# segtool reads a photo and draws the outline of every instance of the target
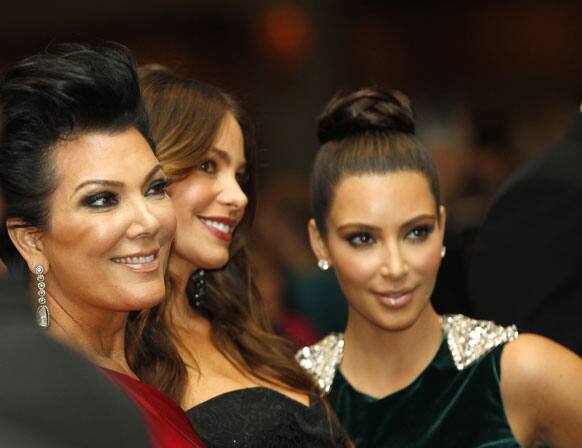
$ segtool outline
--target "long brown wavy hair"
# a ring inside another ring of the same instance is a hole
[[[213,142],[225,115],[230,112],[240,125],[244,138],[244,152],[247,164],[248,179],[242,187],[249,200],[244,218],[235,231],[230,250],[230,260],[223,268],[206,272],[205,315],[210,318],[212,339],[222,354],[241,370],[271,384],[313,394],[316,390],[313,380],[294,360],[294,348],[289,342],[273,333],[264,305],[252,280],[250,265],[247,256],[247,246],[256,203],[256,186],[257,154],[253,127],[247,115],[231,97],[216,87],[179,76],[161,67],[151,66],[140,69],[140,78],[144,99],[150,122],[152,137],[157,147],[157,153],[166,173],[173,182],[178,182],[192,172],[204,159]],[[187,369],[178,352],[180,341],[170,328],[169,313],[173,285],[169,278],[165,302],[155,308],[131,314],[128,324],[126,349],[129,365],[142,380],[164,392],[179,403],[183,402],[187,381]]]

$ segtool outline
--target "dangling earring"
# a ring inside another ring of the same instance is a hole
[[[191,278],[191,295],[192,293],[191,301],[194,307],[198,309],[203,306],[206,294],[205,271],[202,269],[200,269],[194,273]]]
[[[441,250],[441,258],[444,258],[446,254],[446,246],[443,246]]]
[[[45,286],[46,288],[44,273],[44,267],[41,265],[35,265],[35,272],[37,275],[37,280],[38,306],[36,310],[36,321],[38,325],[42,328],[47,329],[50,325],[50,314],[48,306],[46,304],[46,293]]]
[[[330,265],[328,261],[324,259],[320,259],[317,264],[320,270],[325,271],[329,269]]]

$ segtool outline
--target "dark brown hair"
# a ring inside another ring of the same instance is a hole
[[[221,352],[240,369],[270,383],[305,392],[313,392],[315,388],[312,379],[299,367],[294,358],[294,348],[289,342],[273,333],[263,304],[251,278],[251,271],[247,258],[247,244],[256,201],[256,148],[253,128],[246,114],[230,96],[213,86],[178,76],[161,67],[143,68],[140,73],[143,95],[150,121],[152,136],[156,144],[159,158],[167,173],[174,182],[187,176],[198,165],[211,147],[223,119],[230,112],[240,125],[244,138],[244,151],[247,164],[248,180],[242,187],[249,200],[244,218],[237,228],[231,244],[231,258],[223,268],[207,272],[204,314],[211,320],[213,341]],[[186,368],[176,346],[181,343],[171,331],[168,314],[173,285],[170,280],[165,303],[132,316],[128,324],[127,355],[131,367],[142,380],[158,388],[181,404],[187,380]]]
[[[381,174],[402,171],[413,171],[421,173],[426,177],[438,208],[441,204],[439,181],[435,165],[429,153],[415,137],[415,113],[408,98],[398,91],[390,91],[377,87],[368,87],[350,91],[341,91],[328,102],[318,120],[318,137],[321,145],[315,161],[311,176],[311,199],[314,218],[321,235],[327,235],[325,222],[334,198],[335,187],[344,176],[367,174]]]

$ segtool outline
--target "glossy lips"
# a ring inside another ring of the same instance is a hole
[[[373,291],[373,293],[378,299],[381,304],[389,308],[394,309],[399,309],[404,307],[409,304],[412,300],[414,295],[415,288],[409,288],[396,291],[377,292]]]
[[[204,224],[211,233],[220,239],[226,241],[230,241],[232,238],[232,233],[237,223],[237,221],[233,219],[224,217],[208,217],[198,216],[199,220]]]
[[[160,264],[158,257],[159,248],[153,251],[141,252],[121,257],[111,258],[113,262],[124,266],[135,272],[151,272],[155,271],[159,268]]]

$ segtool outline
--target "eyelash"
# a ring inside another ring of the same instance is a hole
[[[371,245],[375,243],[375,239],[370,233],[366,232],[357,232],[351,234],[346,237],[346,241],[354,247],[360,247],[367,246]],[[406,239],[415,242],[421,242],[426,240],[434,230],[434,226],[428,225],[422,225],[414,228],[406,235]]]
[[[359,232],[348,235],[346,239],[351,246],[356,247],[360,247],[373,244],[375,241],[373,237],[369,233],[365,232]]]
[[[150,185],[150,186],[146,192],[146,196],[151,195],[158,195],[162,197],[165,197],[167,193],[167,189],[170,183],[170,179],[160,179],[153,181]],[[151,194],[147,194],[151,191],[153,191],[153,193]]]
[[[217,171],[217,164],[214,160],[210,159],[203,162],[199,165],[199,169],[204,172],[208,174],[215,174]],[[249,173],[245,171],[240,173],[236,173],[236,178],[237,182],[240,186],[244,186],[248,182],[249,178]]]
[[[90,195],[83,199],[83,204],[88,207],[97,209],[102,208],[110,207],[118,204],[118,198],[117,194],[110,192],[101,192],[96,194]]]
[[[214,174],[216,171],[216,163],[214,160],[210,159],[203,162],[199,165],[199,169],[204,172],[210,174]]]
[[[434,226],[428,225],[422,225],[414,228],[407,234],[406,238],[415,241],[421,242],[427,239],[434,230]]]
[[[105,191],[106,192],[101,192],[85,197],[82,202],[87,207],[95,209],[102,209],[112,207],[119,203],[118,195],[116,193]],[[168,187],[170,183],[169,179],[159,179],[152,182],[146,191],[145,196],[155,196],[166,197]]]

